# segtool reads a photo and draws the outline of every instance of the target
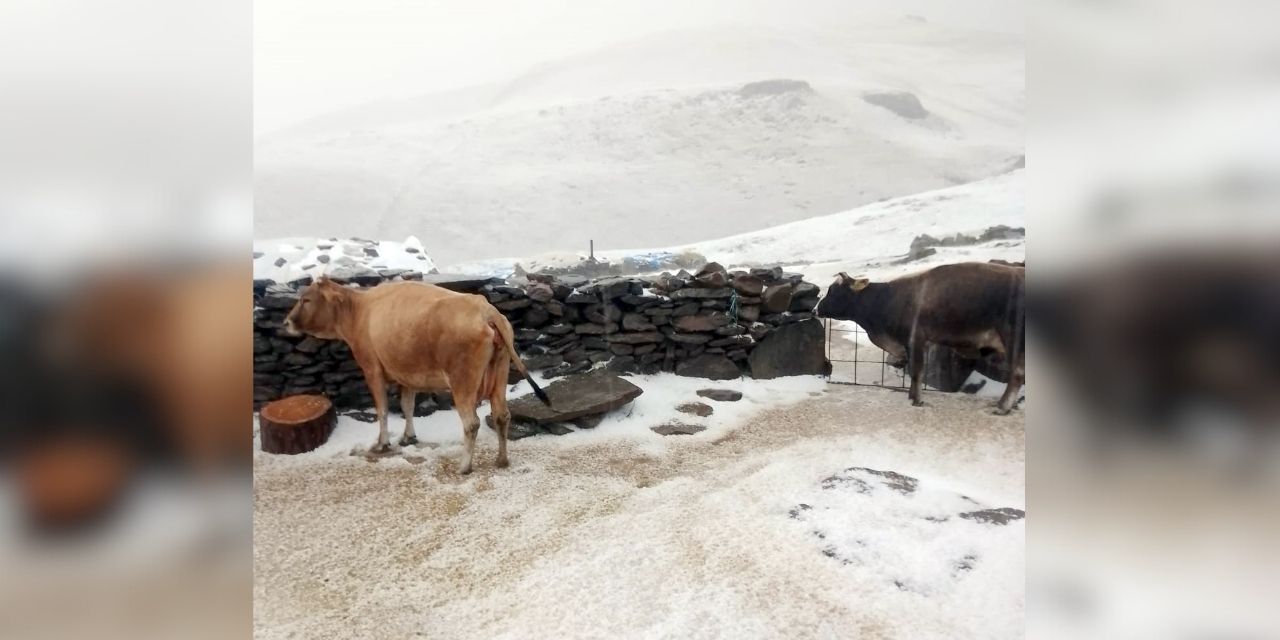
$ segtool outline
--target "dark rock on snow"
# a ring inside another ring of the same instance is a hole
[[[884,108],[906,119],[921,119],[930,115],[916,96],[912,93],[904,91],[895,91],[891,92],[869,93],[863,96],[864,102]]]
[[[711,415],[715,411],[711,406],[701,402],[689,402],[680,404],[676,408],[678,412],[704,417]]]
[[[650,428],[654,432],[664,436],[677,435],[692,435],[700,432],[706,430],[706,426],[688,424],[679,422],[671,422]]]
[[[740,400],[743,396],[741,392],[732,390],[720,389],[701,389],[696,392],[698,396],[721,402],[732,402]]]
[[[1012,521],[1022,519],[1026,516],[1024,511],[1012,508],[996,508],[964,513],[959,514],[959,517],[986,524],[1005,525]]]

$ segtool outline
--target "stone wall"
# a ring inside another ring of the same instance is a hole
[[[551,378],[588,370],[600,363],[614,372],[655,373],[665,371],[687,376],[724,379],[747,375],[764,378],[789,375],[829,373],[821,324],[813,315],[820,288],[778,268],[730,272],[713,262],[695,274],[685,272],[649,277],[614,277],[592,280],[580,276],[531,274],[512,282],[399,271],[331,272],[332,279],[363,287],[399,280],[426,280],[454,290],[484,295],[514,325],[516,346],[528,367]],[[324,393],[341,408],[363,408],[373,404],[360,371],[343,342],[284,336],[279,329],[309,278],[287,283],[254,281],[254,405],[297,393]],[[426,398],[424,402],[448,402],[443,398]]]

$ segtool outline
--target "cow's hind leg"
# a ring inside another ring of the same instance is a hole
[[[417,390],[402,386],[400,395],[402,412],[405,419],[405,427],[402,437],[399,441],[399,445],[403,447],[418,443],[413,424],[413,419],[416,406],[416,398]]]
[[[455,408],[462,422],[464,441],[464,448],[463,461],[459,470],[460,474],[469,474],[472,470],[475,445],[479,429],[479,420],[476,410],[477,399],[474,391],[463,391],[455,390],[454,395]]]
[[[1009,370],[1009,379],[1006,389],[997,406],[996,413],[1000,415],[1007,415],[1012,409],[1018,398],[1019,392],[1025,381],[1025,340],[1024,321],[1021,315],[1016,315],[1011,322],[1014,331],[1004,333],[1001,340],[1008,346],[1005,350],[1006,360]]]
[[[1025,366],[1023,362],[1012,363],[1008,385],[997,406],[996,413],[999,415],[1006,415],[1010,413],[1018,398],[1019,392],[1025,381]]]
[[[923,406],[921,395],[922,381],[924,369],[925,349],[924,341],[913,339],[908,349],[909,367],[909,374],[911,378],[909,397],[913,406]]]
[[[495,466],[501,468],[506,468],[509,464],[507,449],[507,443],[511,416],[505,397],[506,391],[504,383],[494,384],[494,389],[490,396],[491,415],[499,438],[499,448]]]

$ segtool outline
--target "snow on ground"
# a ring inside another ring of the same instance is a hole
[[[722,437],[749,417],[773,406],[793,403],[824,389],[825,382],[813,377],[795,377],[766,381],[746,378],[728,381],[693,380],[666,373],[628,378],[645,392],[624,410],[610,414],[596,427],[553,438],[536,438],[539,446],[578,446],[617,441],[631,442],[647,453],[661,456],[670,440],[651,431],[647,427],[675,421],[707,426],[707,430],[689,437],[697,439]],[[260,462],[278,465],[326,464],[365,453],[377,437],[377,424],[363,422],[346,415],[339,417],[338,426],[326,444],[307,454],[283,457],[256,452]],[[461,456],[463,439],[458,417],[454,411],[439,411],[427,417],[414,418],[415,431],[424,446],[412,446],[400,452],[400,456],[417,456],[433,465],[450,465]],[[716,413],[708,417],[697,417],[675,411],[679,403],[696,401],[711,402],[696,395],[696,389],[708,387],[743,391],[744,397],[740,402],[716,404]],[[404,427],[403,418],[393,415],[388,419],[393,447]],[[530,393],[528,382],[522,381],[509,389],[509,399]],[[484,427],[485,437],[496,444],[496,435]],[[488,413],[488,403],[479,410],[482,420]],[[544,386],[552,381],[543,380],[539,383]]]
[[[706,28],[667,32],[538,66],[509,81],[460,92],[366,107],[255,141],[255,237],[287,236],[302,228],[319,235],[375,237],[419,236],[441,264],[570,249],[621,247],[696,242],[988,177],[1003,172],[1023,148],[1024,63],[1021,35],[951,28],[935,23],[900,19],[814,29],[782,28]],[[865,100],[869,94],[905,91],[917,97],[928,115],[914,119]]]
[[[882,389],[829,385],[812,378],[713,384],[743,389],[742,404],[716,403],[712,429],[699,435],[658,437],[647,429],[708,381],[657,376],[637,380],[646,391],[630,414],[608,420],[593,432],[535,436],[511,443],[511,468],[494,470],[495,435],[482,428],[475,474],[455,474],[459,426],[452,412],[433,415],[420,450],[372,462],[347,450],[373,441],[375,425],[343,421],[330,445],[296,458],[258,454],[255,461],[255,633],[260,638],[319,637],[335,638],[722,637],[1012,638],[1023,633],[1025,522],[996,526],[958,517],[980,507],[1024,507],[1023,414],[993,417],[988,401],[960,395],[926,394],[926,408],[910,408],[904,394]],[[915,479],[913,491],[904,493],[854,467],[894,472]]]
[[[327,270],[342,266],[362,265],[376,269],[411,270],[426,273],[437,268],[416,236],[410,236],[401,242],[381,240],[375,244],[357,240],[295,237],[254,241],[253,275],[254,279],[269,279],[279,282],[286,282],[308,275],[315,277]],[[378,256],[369,255],[365,249],[372,247]],[[327,257],[328,262],[322,262],[322,256]],[[283,263],[277,264],[283,258]]]

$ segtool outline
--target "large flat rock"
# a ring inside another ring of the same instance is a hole
[[[541,424],[572,421],[577,418],[605,413],[628,404],[643,393],[642,389],[624,378],[605,371],[598,370],[564,378],[549,385],[544,389],[551,401],[551,407],[546,406],[533,395],[529,394],[511,401],[509,405],[513,420]]]

